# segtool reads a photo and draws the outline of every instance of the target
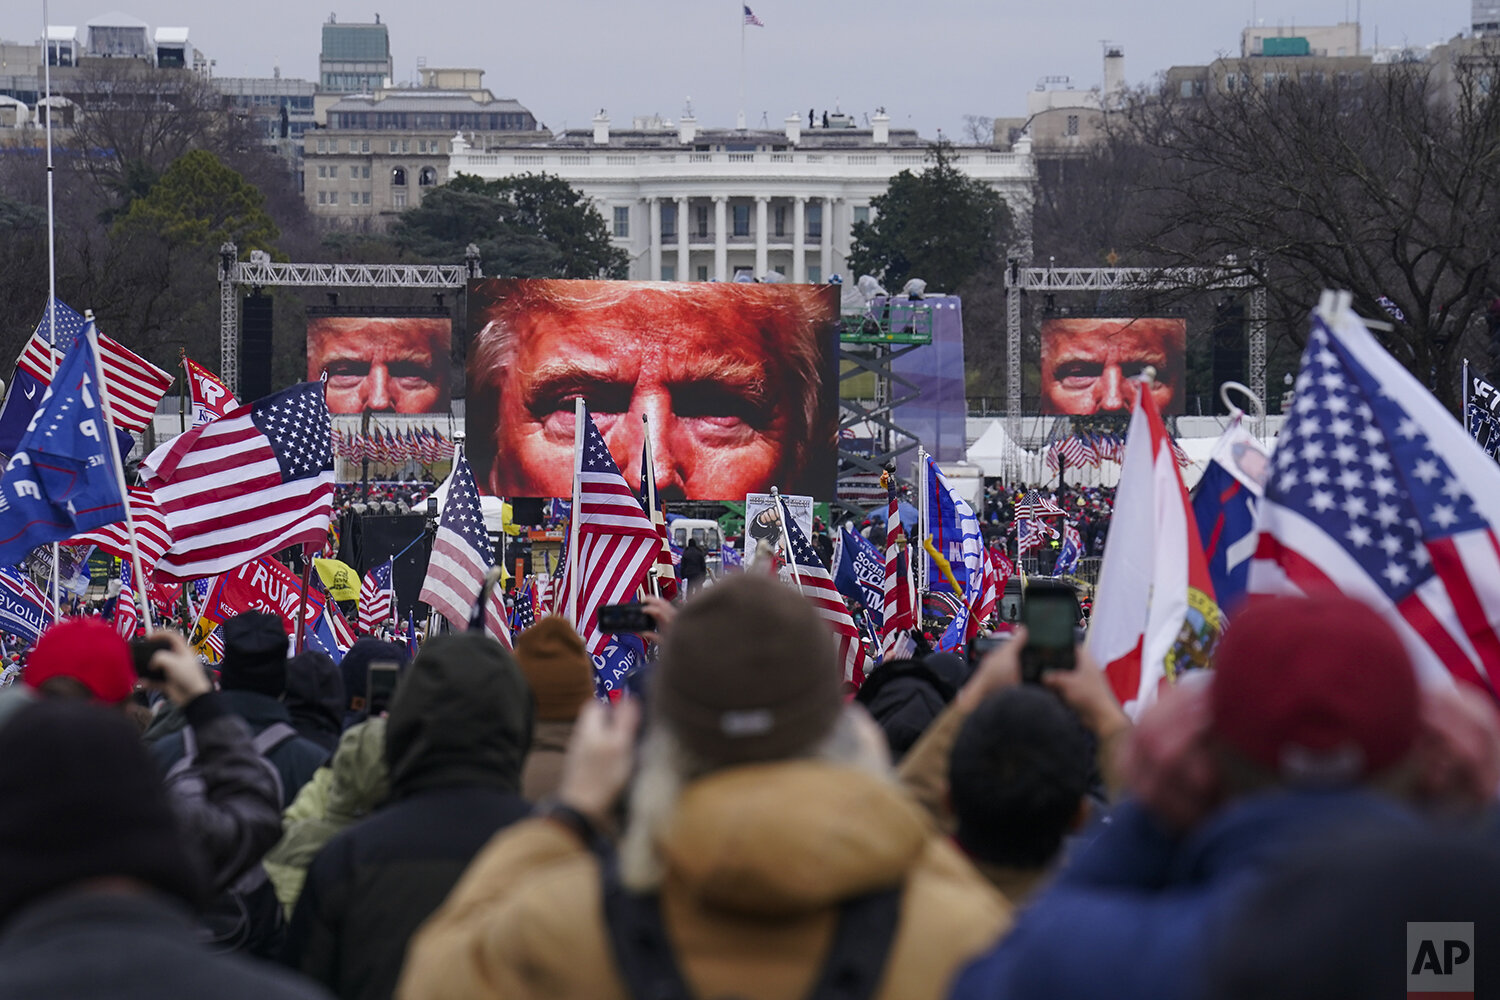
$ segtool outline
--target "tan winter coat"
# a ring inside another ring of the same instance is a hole
[[[829,947],[841,900],[904,883],[900,923],[877,996],[881,1000],[935,1000],[945,996],[957,971],[1010,926],[1010,908],[933,828],[921,809],[893,782],[826,763],[799,761],[740,767],[710,775],[688,787],[659,845],[668,867],[661,908],[686,981],[696,996],[733,996],[747,1000],[800,1000],[810,992]],[[424,926],[409,949],[397,996],[405,1000],[564,998],[627,1000],[603,922],[598,862],[569,831],[551,820],[521,822],[496,837],[477,858],[441,909]]]

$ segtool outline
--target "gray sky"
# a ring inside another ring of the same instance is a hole
[[[896,125],[959,138],[965,113],[999,117],[1024,114],[1025,94],[1042,76],[1065,75],[1085,89],[1100,82],[1102,39],[1124,46],[1128,82],[1142,83],[1170,65],[1202,63],[1238,51],[1240,30],[1256,15],[1264,25],[1332,24],[1361,13],[1365,44],[1428,44],[1468,30],[1470,0],[974,0],[750,0],[765,28],[745,28],[747,122],[778,127],[787,114],[841,107],[860,116],[884,105]],[[377,11],[390,27],[396,81],[415,80],[419,56],[430,66],[479,67],[496,96],[516,97],[550,128],[583,127],[602,106],[617,124],[648,113],[677,119],[689,96],[702,126],[733,126],[738,101],[741,0],[533,0],[480,3],[432,0],[333,6],[283,0],[120,0],[122,9],[154,26],[185,26],[221,76],[268,76],[278,64],[283,75],[315,79],[321,25],[333,11],[340,21],[369,21]],[[21,0],[0,16],[0,35],[30,42],[41,35],[41,0]],[[51,23],[81,25],[111,9],[87,0],[51,0]]]

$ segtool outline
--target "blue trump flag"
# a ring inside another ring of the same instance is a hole
[[[607,698],[611,692],[621,689],[628,676],[645,662],[645,643],[640,635],[633,633],[614,633],[607,638],[603,654],[592,656],[596,673],[595,677],[596,695]]]
[[[98,395],[93,351],[87,337],[79,336],[71,346],[0,481],[0,565],[14,565],[34,547],[125,519],[125,511],[117,473],[105,434],[110,432]]]
[[[49,623],[50,614],[46,609],[47,601],[35,583],[14,568],[0,566],[0,631],[35,642]]]
[[[1192,502],[1194,513],[1218,604],[1228,614],[1244,601],[1247,592],[1249,567],[1256,543],[1256,510],[1269,468],[1269,459],[1262,444],[1236,419],[1215,444],[1210,461],[1195,491]]]
[[[842,531],[842,541],[834,575],[834,586],[847,598],[860,602],[865,608],[874,626],[879,629],[883,622],[883,587],[885,570],[883,554],[867,539],[845,527]]]

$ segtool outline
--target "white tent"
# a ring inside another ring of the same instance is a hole
[[[969,463],[980,467],[986,477],[1002,477],[1013,471],[1032,456],[1013,441],[1005,429],[1003,421],[997,418],[993,420],[975,442],[967,449],[966,458]]]

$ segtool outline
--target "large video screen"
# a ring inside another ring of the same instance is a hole
[[[377,412],[414,413],[448,413],[450,404],[452,321],[446,317],[325,316],[309,319],[307,331],[307,380],[316,381],[327,371],[327,402],[332,413],[361,413],[367,409]]]
[[[467,451],[481,490],[498,496],[568,497],[572,488],[575,399],[583,398],[628,483],[638,485],[648,420],[657,490],[665,500],[738,500],[776,485],[783,492],[832,499],[837,461],[837,287],[783,284],[634,282],[485,279],[468,284]]]
[[[1043,320],[1040,336],[1040,381],[1041,413],[1050,414],[1088,415],[1099,413],[1128,414],[1133,407],[1135,387],[1129,382],[1148,366],[1154,368],[1153,394],[1162,414],[1177,415],[1184,411],[1186,322],[1183,318],[1100,318],[1056,317]]]

